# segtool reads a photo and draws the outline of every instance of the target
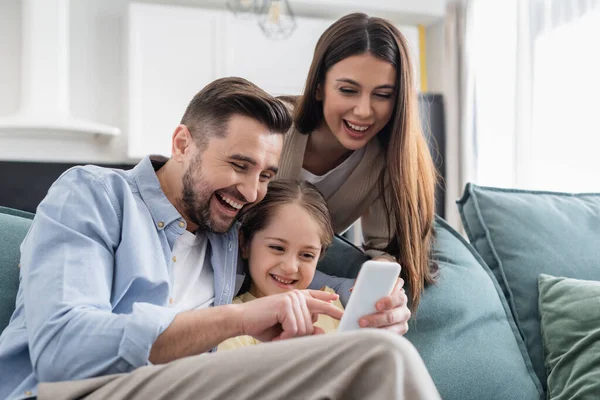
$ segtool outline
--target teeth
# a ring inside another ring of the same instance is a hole
[[[370,126],[361,126],[355,125],[347,121],[345,121],[348,125],[348,126],[354,130],[362,132],[366,131]]]
[[[271,275],[274,279],[282,283],[287,284],[291,284],[295,281],[293,280],[285,280],[275,275]]]
[[[238,210],[242,208],[244,206],[223,194],[219,192],[217,194],[228,204],[234,208]]]

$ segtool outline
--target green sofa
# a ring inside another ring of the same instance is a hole
[[[600,244],[600,195],[579,196],[503,190],[468,185],[458,203],[470,243],[440,218],[435,221],[436,241],[432,255],[440,270],[436,284],[426,289],[419,308],[412,319],[407,337],[420,352],[443,398],[448,400],[487,399],[540,399],[546,397],[546,389],[554,394],[552,371],[549,376],[544,365],[537,294],[538,275],[547,274],[582,279],[600,280],[599,254]],[[13,310],[18,283],[19,245],[26,233],[34,215],[0,207],[0,329],[4,329]],[[358,249],[342,238],[336,238],[334,244],[320,263],[319,269],[330,274],[355,277],[365,257]],[[583,390],[573,392],[584,398],[598,388],[584,379]],[[581,265],[579,269],[557,256],[562,251],[571,262]],[[579,372],[577,378],[586,378],[586,374]],[[594,359],[587,358],[588,365],[593,365]],[[347,271],[347,265],[355,266]]]

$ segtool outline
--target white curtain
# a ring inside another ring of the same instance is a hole
[[[483,185],[557,191],[600,191],[600,158],[598,154],[600,141],[600,0],[470,0],[465,5],[469,18],[470,51],[467,58],[474,83],[474,181]]]
[[[446,9],[446,14],[444,30],[444,61],[443,92],[445,96],[446,130],[446,142],[445,165],[446,170],[445,185],[446,194],[445,217],[448,223],[456,229],[462,232],[462,226],[455,202],[462,194],[465,184],[474,179],[475,157],[474,112],[474,77],[472,69],[472,61],[469,56],[473,36],[469,33],[472,28],[470,6],[465,2],[448,2]]]

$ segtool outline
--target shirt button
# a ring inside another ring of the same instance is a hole
[[[171,298],[169,298],[169,304],[171,304],[171,306],[174,302],[174,300],[171,296]]]
[[[26,391],[24,392],[25,396],[32,396],[32,392],[30,391]]]
[[[172,259],[173,262],[176,262],[177,261],[176,256],[173,256]]]
[[[159,228],[163,228],[164,227],[164,223],[163,221],[159,221],[157,224],[157,225]]]
[[[184,228],[185,227],[185,223],[182,221],[179,222],[179,227]]]
[[[18,263],[17,267],[18,265],[18,268],[21,268],[21,263]]]
[[[228,247],[230,252],[233,248],[233,242],[231,241],[229,241],[229,245]]]

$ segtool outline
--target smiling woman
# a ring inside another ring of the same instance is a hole
[[[333,65],[326,73],[324,82],[317,87],[316,100],[323,102],[323,119],[312,133],[321,143],[311,143],[317,147],[337,148],[342,158],[348,155],[348,150],[352,151],[363,147],[386,126],[392,115],[394,104],[393,96],[395,89],[395,69],[393,65],[374,56],[369,53],[364,53],[346,58]],[[321,175],[336,167],[336,159],[325,162],[314,157],[305,157],[304,168]]]
[[[430,251],[433,233],[436,173],[418,115],[418,101],[408,41],[394,25],[386,20],[357,13],[342,17],[326,30],[317,43],[303,95],[298,98],[282,97],[294,111],[294,127],[284,140],[279,176],[283,178],[301,178],[309,180],[325,195],[336,233],[342,233],[360,217],[367,253],[374,258],[397,259],[402,265],[403,278],[407,282],[413,309],[417,308],[424,285],[434,282],[435,266],[430,266]],[[317,273],[316,282],[325,280]]]

